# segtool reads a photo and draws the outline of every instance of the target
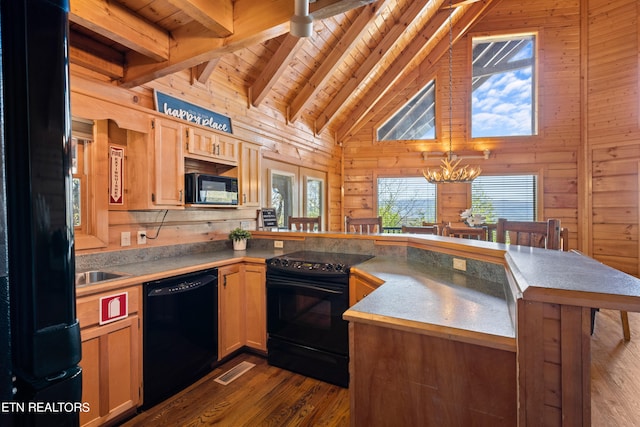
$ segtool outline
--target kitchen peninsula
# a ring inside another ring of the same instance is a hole
[[[640,284],[638,280],[575,252],[567,253],[434,236],[400,235],[359,235],[344,233],[308,233],[255,231],[247,252],[225,250],[124,265],[112,265],[112,269],[133,274],[125,279],[78,289],[79,298],[107,290],[112,291],[154,278],[240,262],[262,264],[266,258],[283,253],[307,249],[375,255],[372,259],[354,267],[354,275],[378,288],[348,310],[344,317],[351,322],[351,368],[352,420],[367,420],[376,409],[395,416],[401,411],[409,418],[419,415],[426,402],[413,400],[426,394],[415,394],[408,388],[394,400],[380,394],[386,405],[359,405],[363,390],[362,377],[384,381],[383,375],[398,373],[413,378],[415,387],[424,390],[430,386],[426,381],[421,385],[408,364],[395,359],[400,346],[407,360],[426,361],[422,348],[437,346],[467,359],[460,361],[450,360],[435,373],[459,383],[470,375],[482,385],[482,374],[494,381],[489,387],[474,395],[477,399],[468,402],[468,413],[498,414],[510,426],[517,416],[522,425],[545,424],[539,420],[572,419],[577,424],[588,424],[590,418],[589,363],[590,306],[640,312]],[[79,257],[79,264],[92,269],[100,256]],[[461,407],[443,405],[441,420],[461,411]],[[454,258],[465,262],[466,274],[451,268]],[[545,398],[544,387],[551,387],[558,398],[552,402]],[[390,352],[385,355],[368,354],[369,349],[377,346]],[[495,390],[497,382],[509,395],[503,400]],[[284,241],[284,249],[273,249],[274,240]],[[394,411],[392,404],[396,399],[403,406]],[[381,345],[377,340],[383,337],[387,340]]]

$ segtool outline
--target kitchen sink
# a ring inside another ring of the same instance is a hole
[[[81,273],[76,273],[75,278],[75,282],[76,286],[85,285],[95,284],[101,282],[112,280],[124,277],[130,276],[130,274],[114,272],[93,270]]]

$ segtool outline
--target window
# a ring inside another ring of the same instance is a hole
[[[431,80],[424,88],[380,127],[377,131],[377,141],[405,140],[435,139],[435,81]]]
[[[424,222],[436,222],[436,185],[429,183],[422,177],[396,177],[394,178],[378,178],[377,183],[378,191],[378,214],[383,218],[383,227],[387,229],[399,228],[403,225],[410,226],[420,226]]]
[[[537,119],[535,113],[535,93],[534,86],[535,58],[535,35],[513,35],[498,37],[479,37],[472,39],[473,51],[472,64],[473,68],[472,85],[472,137],[520,136],[537,134]]]
[[[326,217],[325,211],[326,173],[319,171],[272,160],[265,158],[264,163],[267,181],[270,189],[264,196],[268,206],[276,209],[276,215],[279,229],[288,229],[288,216],[295,216],[322,217],[321,229],[325,229]]]
[[[91,174],[91,152],[90,147],[93,137],[93,122],[79,119],[72,119],[72,126],[71,154],[72,184],[72,211],[74,229],[76,233],[82,233],[87,234],[89,231],[89,193]]]
[[[484,175],[475,179],[472,184],[472,212],[486,216],[486,223],[496,223],[498,218],[503,218],[520,221],[536,221],[538,205],[537,200],[537,175],[523,175],[489,176]]]

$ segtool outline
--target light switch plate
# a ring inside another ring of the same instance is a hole
[[[121,235],[121,246],[130,246],[131,244],[131,233],[129,232],[122,232]]]

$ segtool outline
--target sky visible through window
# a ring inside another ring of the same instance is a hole
[[[487,67],[495,66],[496,70],[505,69],[505,71],[493,74],[472,91],[472,137],[511,136],[534,135],[535,131],[532,118],[534,101],[533,94],[533,66],[529,65],[521,68],[509,70],[509,66],[498,64],[488,64]],[[532,59],[534,52],[534,36],[523,36],[524,43],[518,47],[517,53],[508,59],[507,64],[512,64],[522,60]],[[477,47],[487,46],[496,40],[480,40],[474,44],[474,62],[476,62],[475,53],[480,51]],[[497,56],[504,54],[504,49]]]

